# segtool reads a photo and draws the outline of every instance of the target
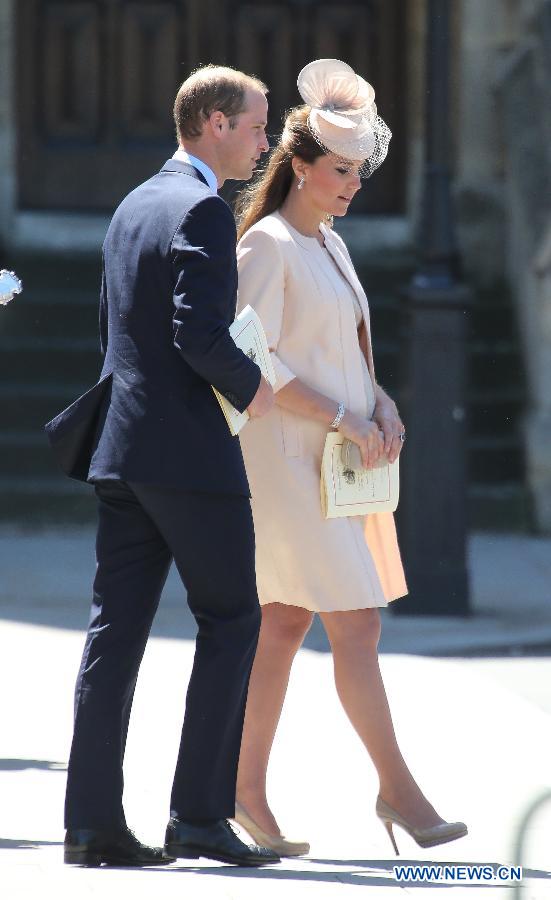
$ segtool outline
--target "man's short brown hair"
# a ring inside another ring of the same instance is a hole
[[[266,94],[268,89],[259,79],[229,67],[210,64],[194,71],[180,86],[174,103],[174,117],[178,140],[198,138],[202,132],[204,123],[214,111],[221,111],[230,121],[230,127],[235,127],[235,118],[246,109],[246,91],[252,89]]]

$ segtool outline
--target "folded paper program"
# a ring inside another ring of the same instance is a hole
[[[248,304],[237,317],[229,328],[230,334],[236,345],[241,350],[258,365],[264,378],[274,387],[276,378],[267,343],[266,337],[260,319],[255,311]],[[248,411],[240,412],[213,386],[213,390],[218,400],[229,427],[232,435],[237,435],[249,419]]]
[[[342,454],[344,437],[337,432],[330,432],[327,436],[322,459],[320,486],[322,510],[325,518],[365,515],[376,512],[395,511],[398,505],[399,493],[399,462],[389,463],[386,458],[381,459],[373,468],[367,469],[361,467],[351,468],[346,462],[346,454]]]

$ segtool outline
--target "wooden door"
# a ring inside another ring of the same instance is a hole
[[[111,210],[128,190],[156,172],[175,148],[172,105],[179,84],[193,68],[210,61],[228,64],[260,76],[270,87],[270,134],[277,135],[284,110],[300,102],[295,79],[302,66],[318,56],[344,59],[375,85],[379,110],[395,134],[388,160],[355,202],[354,211],[398,212],[403,206],[404,137],[402,25],[404,0],[342,0],[338,2],[315,2],[308,0],[274,0],[270,2],[245,2],[241,0],[17,0],[18,63],[17,78],[19,197],[20,207],[83,210]]]

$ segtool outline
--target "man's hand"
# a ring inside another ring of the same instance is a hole
[[[405,432],[404,426],[400,418],[396,405],[380,386],[377,386],[376,399],[376,404],[372,419],[383,432],[384,438],[384,452],[388,459],[391,463],[395,461],[399,455],[403,446],[403,442],[400,438],[400,434]]]
[[[255,418],[263,416],[271,410],[274,404],[274,393],[270,384],[261,375],[260,383],[256,393],[247,410],[251,418]]]

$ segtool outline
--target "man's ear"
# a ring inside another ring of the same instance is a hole
[[[227,121],[226,117],[221,111],[217,110],[210,114],[208,122],[213,133],[216,138],[222,135],[224,131],[225,122]]]

